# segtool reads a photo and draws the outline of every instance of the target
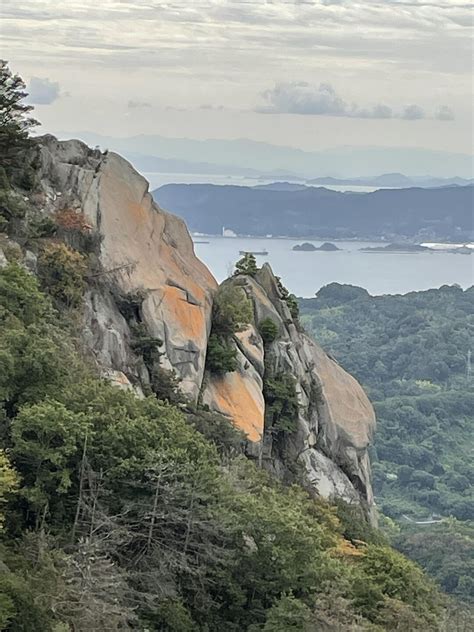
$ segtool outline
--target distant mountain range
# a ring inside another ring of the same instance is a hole
[[[369,193],[338,192],[321,187],[308,187],[286,190],[275,190],[271,188],[230,186],[169,184],[153,191],[154,198],[163,207],[183,217],[192,231],[210,234],[221,234],[222,228],[226,227],[241,235],[337,238],[383,238],[393,241],[402,238],[440,241],[445,240],[467,241],[473,239],[473,186],[453,186],[434,189],[413,188],[401,189],[382,189]]]
[[[459,177],[445,178],[436,178],[428,176],[420,177],[409,177],[400,173],[388,173],[374,177],[342,178],[322,177],[306,180],[307,184],[313,185],[352,186],[368,186],[378,188],[388,187],[393,188],[402,188],[417,187],[430,188],[455,185],[464,186],[474,184],[474,180]]]
[[[472,155],[406,147],[341,147],[310,151],[244,139],[227,140],[219,139],[200,140],[183,138],[169,138],[157,135],[139,135],[131,137],[111,137],[83,131],[72,134],[88,143],[119,152],[127,157],[139,170],[148,171],[153,170],[176,169],[175,173],[225,173],[229,175],[248,175],[252,173],[292,180],[299,176],[303,179],[331,176],[337,178],[359,178],[361,173],[371,177],[384,173],[402,172],[409,177],[425,174],[437,178],[457,175],[462,178],[472,178]],[[178,163],[153,163],[152,158],[168,161],[178,161]],[[71,138],[71,132],[58,134],[63,138]]]

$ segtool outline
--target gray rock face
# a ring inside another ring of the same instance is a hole
[[[209,271],[195,256],[192,241],[183,221],[159,208],[149,194],[147,181],[133,169],[129,163],[114,153],[101,153],[76,140],[59,141],[50,135],[40,138],[40,174],[42,191],[36,194],[35,204],[46,213],[70,208],[84,215],[91,227],[101,238],[99,256],[103,271],[100,281],[102,290],[88,295],[85,316],[86,337],[101,367],[121,372],[134,382],[147,380],[146,370],[136,358],[130,346],[131,332],[112,295],[118,293],[125,297],[142,292],[143,301],[139,308],[139,315],[150,335],[162,340],[162,367],[174,370],[181,379],[182,390],[192,399],[197,400],[203,376],[211,313],[212,296],[217,284]]]
[[[287,477],[296,462],[304,466],[308,482],[324,497],[338,496],[349,502],[363,503],[370,515],[373,505],[370,469],[367,450],[375,424],[375,416],[371,405],[360,385],[333,360],[311,339],[302,332],[292,317],[286,301],[282,297],[277,281],[269,266],[265,264],[255,277],[238,276],[227,282],[242,287],[253,303],[255,324],[243,333],[239,333],[236,342],[239,354],[238,368],[233,378],[235,384],[246,384],[246,393],[256,391],[260,397],[265,370],[275,376],[286,374],[294,377],[299,409],[295,431],[280,435],[270,426],[259,398],[252,407],[243,395],[243,386],[231,402],[222,378],[211,378],[205,391],[205,401],[213,408],[231,416],[240,428],[244,429],[253,441],[260,441],[260,457],[268,468],[280,477]],[[258,331],[258,324],[269,317],[278,328],[278,335],[273,342],[264,346]],[[246,364],[240,357],[241,353],[247,360]]]
[[[85,340],[103,374],[121,388],[133,389],[140,397],[152,378],[141,354],[134,351],[134,326],[138,323],[150,338],[162,340],[160,365],[164,368],[174,370],[181,379],[181,389],[193,401],[199,400],[227,416],[249,436],[249,452],[279,477],[290,479],[298,463],[305,470],[308,483],[324,497],[339,496],[350,502],[362,503],[371,513],[373,502],[367,449],[375,422],[373,409],[359,384],[302,332],[293,317],[270,267],[265,264],[255,277],[237,276],[226,282],[241,286],[253,304],[253,322],[235,336],[238,369],[219,377],[209,376],[205,380],[205,359],[210,330],[212,302],[218,286],[207,268],[195,257],[192,241],[183,221],[157,207],[149,194],[147,182],[119,155],[92,150],[79,141],[59,141],[47,135],[39,141],[41,187],[30,201],[41,211],[49,215],[65,209],[82,214],[93,233],[100,237],[97,253],[102,269],[86,293],[83,324]],[[264,385],[269,370],[273,375],[288,374],[294,378],[298,404],[296,427],[282,436],[272,428],[265,410]],[[275,340],[264,345],[258,326],[264,319],[271,319],[279,330]],[[37,261],[30,255],[29,267],[33,272]],[[0,266],[5,264],[0,251]]]

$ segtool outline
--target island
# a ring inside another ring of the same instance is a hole
[[[305,243],[295,245],[292,249],[294,251],[323,251],[330,252],[342,250],[335,245],[335,244],[328,242],[323,243],[321,246],[317,247],[312,244],[308,242],[303,242]]]
[[[433,250],[428,247],[416,244],[392,243],[385,246],[367,247],[359,249],[363,252],[376,253],[396,253],[411,254],[423,252],[433,252]]]

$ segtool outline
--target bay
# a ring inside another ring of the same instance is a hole
[[[293,245],[307,241],[318,247],[323,241],[264,238],[234,238],[195,236],[195,242],[206,241],[210,243],[195,243],[196,254],[209,268],[220,283],[233,272],[235,262],[241,257],[240,251],[269,251],[267,256],[256,255],[258,266],[267,261],[289,290],[297,296],[311,297],[323,286],[332,282],[346,283],[364,287],[373,295],[390,294],[402,294],[412,291],[424,290],[445,285],[459,284],[464,289],[474,284],[474,255],[463,255],[444,252],[407,254],[389,253],[368,253],[359,251],[363,247],[387,245],[383,243],[352,241],[333,241],[341,250],[333,252],[312,252],[292,251]]]

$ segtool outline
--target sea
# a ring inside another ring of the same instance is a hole
[[[292,251],[293,246],[306,241],[319,247],[323,242],[302,239],[225,237],[194,236],[196,254],[209,268],[219,283],[233,273],[235,263],[241,256],[239,251],[267,251],[268,255],[256,255],[258,265],[268,262],[290,291],[299,297],[312,297],[323,286],[333,282],[350,284],[366,288],[371,295],[398,294],[456,284],[465,289],[474,284],[474,252],[470,255],[455,254],[437,248],[436,252],[402,253],[370,253],[361,251],[362,248],[387,245],[386,243],[362,241],[331,241],[341,250],[332,252],[318,251]]]
[[[196,254],[209,268],[219,282],[232,274],[235,263],[240,257],[239,251],[269,251],[267,256],[256,255],[258,265],[268,262],[290,291],[299,297],[311,297],[323,286],[332,282],[352,284],[365,288],[373,295],[398,294],[456,284],[466,288],[474,284],[474,251],[470,256],[443,252],[442,244],[430,244],[431,247],[441,246],[435,253],[369,253],[360,251],[364,247],[383,246],[387,243],[360,241],[331,241],[341,249],[334,252],[316,252],[292,251],[293,245],[307,241],[317,246],[324,242],[304,239],[225,237],[213,237],[195,236],[195,242],[205,241],[209,243],[195,243]],[[147,172],[142,174],[149,180],[151,190],[169,183],[204,183],[220,185],[255,186],[274,182],[276,179],[257,178],[229,175]],[[325,187],[341,191],[370,192],[376,188],[365,186],[336,186]]]

